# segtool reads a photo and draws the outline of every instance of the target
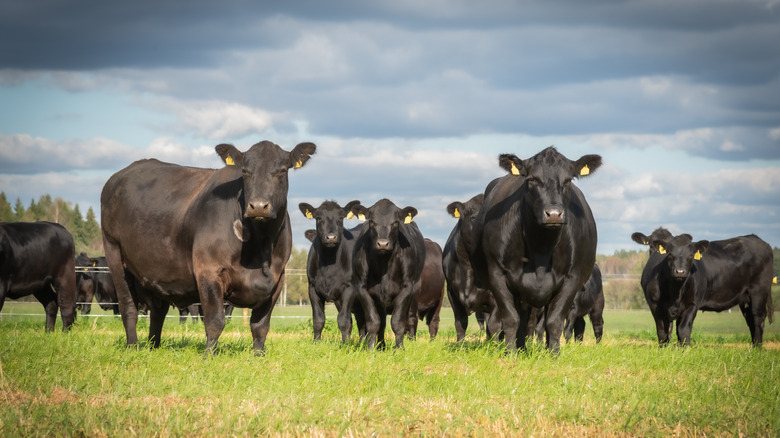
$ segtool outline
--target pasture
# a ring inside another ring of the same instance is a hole
[[[321,343],[313,344],[309,307],[277,307],[272,322],[265,357],[255,357],[248,327],[237,317],[227,325],[215,356],[204,357],[205,339],[203,324],[167,319],[160,350],[127,349],[121,321],[116,317],[81,317],[69,334],[59,331],[44,333],[42,316],[18,316],[42,311],[37,303],[7,304],[0,317],[0,435],[5,436],[426,436],[557,436],[568,435],[629,436],[779,436],[780,428],[780,321],[766,327],[764,349],[750,349],[747,328],[740,313],[700,313],[694,325],[693,348],[657,348],[652,316],[646,311],[606,311],[604,341],[596,346],[589,324],[583,345],[565,344],[556,358],[537,345],[516,356],[506,356],[502,345],[483,342],[472,316],[466,341],[456,345],[451,309],[443,309],[440,336],[429,342],[426,327],[421,325],[417,341],[406,342],[404,350],[366,351],[360,344],[340,345],[333,307],[328,307],[328,320]],[[139,336],[146,339],[148,324],[144,319],[139,324]],[[105,314],[93,305],[93,314]]]

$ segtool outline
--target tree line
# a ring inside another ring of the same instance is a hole
[[[59,198],[53,198],[48,194],[41,195],[38,200],[32,199],[29,206],[25,206],[18,197],[13,206],[9,202],[4,192],[0,192],[0,222],[26,222],[47,221],[57,223],[64,226],[73,236],[76,248],[76,253],[85,252],[91,256],[99,256],[103,254],[101,230],[93,209],[89,208],[85,217],[81,211],[79,205]]]

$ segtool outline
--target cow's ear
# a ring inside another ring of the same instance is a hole
[[[349,202],[342,208],[347,219],[351,219],[355,217],[352,211],[351,211],[353,206],[361,204],[359,200],[354,200]]]
[[[684,233],[679,235],[680,237],[684,237],[688,239],[692,242],[693,242],[693,239],[691,235],[687,233]]]
[[[704,240],[694,243],[694,248],[696,249],[696,253],[694,255],[694,259],[697,260],[701,260],[709,245],[709,241],[705,240]]]
[[[298,168],[303,167],[309,159],[316,151],[316,146],[314,143],[306,142],[297,145],[290,153],[290,162],[293,164],[289,167]]]
[[[660,254],[665,254],[667,253],[668,243],[666,240],[653,240],[650,244],[651,250],[652,250],[659,253]]]
[[[310,219],[314,219],[314,214],[316,213],[316,209],[308,203],[303,202],[299,204],[299,208],[302,213],[306,218]]]
[[[631,235],[632,240],[637,243],[641,245],[649,245],[650,243],[649,237],[639,232],[636,232]]]
[[[583,177],[589,175],[599,168],[602,164],[602,159],[600,155],[585,155],[575,162],[573,168],[573,177]]]
[[[457,201],[452,203],[447,206],[447,212],[452,216],[455,218],[460,218],[465,208],[464,204],[460,202]]]
[[[316,237],[316,231],[312,229],[310,229],[305,231],[304,235],[309,241],[313,243]]]
[[[226,165],[233,166],[240,166],[243,157],[243,153],[239,151],[236,147],[230,144],[221,144],[217,146],[216,145],[215,149],[217,153],[222,159]]]
[[[508,172],[513,175],[526,176],[526,171],[525,166],[520,158],[513,154],[499,154],[499,166],[504,169]]]
[[[366,220],[369,212],[367,208],[360,204],[356,204],[351,207],[349,211],[353,216],[358,218],[358,220],[362,221]],[[349,213],[348,216],[349,218]]]
[[[408,206],[401,210],[401,215],[403,218],[405,224],[413,223],[413,219],[418,213],[417,209],[413,207]]]

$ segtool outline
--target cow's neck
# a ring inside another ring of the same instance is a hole
[[[562,234],[565,225],[557,228],[549,228],[539,225],[531,216],[531,220],[525,220],[530,216],[525,214],[523,228],[523,238],[525,249],[525,257],[535,265],[537,269],[541,267],[550,268],[552,264],[554,253]]]
[[[242,245],[242,265],[251,268],[261,268],[265,269],[268,267],[275,244],[278,240],[280,234],[284,229],[285,226],[286,210],[280,210],[276,218],[268,221],[262,221],[249,220],[250,238]]]

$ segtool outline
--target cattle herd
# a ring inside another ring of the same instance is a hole
[[[469,315],[474,314],[489,338],[503,339],[509,350],[524,349],[527,337],[544,338],[548,349],[557,352],[561,336],[583,340],[584,316],[589,315],[597,341],[602,338],[604,298],[596,257],[597,227],[588,203],[573,181],[593,174],[603,163],[599,155],[586,155],[572,162],[551,146],[525,160],[511,154],[501,154],[497,162],[508,174],[487,184],[483,194],[449,204],[445,210],[457,220],[444,248],[423,236],[414,220],[418,209],[382,199],[367,207],[356,199],[343,206],[331,201],[298,204],[301,214],[315,221],[315,228],[304,233],[311,242],[307,264],[314,341],[319,340],[325,323],[325,302],[335,303],[343,342],[350,340],[354,321],[368,348],[383,347],[388,314],[397,347],[402,347],[405,336],[415,337],[419,318],[427,322],[431,339],[437,334],[444,292],[452,305],[458,342],[465,337]],[[300,143],[289,152],[265,140],[243,153],[232,145],[220,144],[215,149],[226,165],[220,169],[185,167],[152,159],[136,161],[109,178],[101,192],[101,221],[105,258],[75,257],[73,237],[60,225],[47,223],[0,223],[0,311],[5,300],[32,294],[45,306],[46,330],[53,330],[58,308],[66,331],[74,322],[77,302],[91,302],[94,294],[100,306],[122,316],[128,346],[136,344],[139,310],[149,311],[149,344],[159,347],[163,324],[171,304],[181,309],[200,302],[208,353],[212,353],[225,326],[226,304],[251,309],[250,324],[255,352],[263,354],[272,311],[281,293],[293,239],[287,202],[289,170],[303,167],[317,150],[313,143]],[[765,318],[772,322],[773,252],[769,245],[754,235],[710,242],[658,228],[649,235],[633,233],[632,240],[649,248],[650,255],[640,281],[655,322],[660,345],[668,344],[675,322],[679,344],[689,345],[693,321],[698,311],[722,311],[738,305],[744,316],[755,347],[762,343]],[[344,228],[344,220],[355,217],[361,221],[355,228]],[[83,267],[107,267],[110,273],[97,273]],[[89,314],[88,303],[79,310]]]

